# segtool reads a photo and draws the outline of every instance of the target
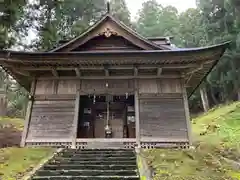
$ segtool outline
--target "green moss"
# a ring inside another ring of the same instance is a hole
[[[4,149],[0,149],[0,179],[7,180],[14,180],[19,179],[24,176],[25,173],[33,169],[39,162],[53,153],[53,149],[45,148],[6,148]]]
[[[9,126],[11,126],[21,131],[22,130],[23,130],[24,125],[24,121],[23,119],[15,118],[4,117],[0,117],[0,127]]]
[[[156,171],[155,179],[176,180],[209,180],[218,180],[225,179],[229,180],[234,179],[240,179],[240,174],[227,162],[223,158],[223,157],[235,160],[240,160],[240,154],[240,101],[235,103],[218,107],[194,119],[192,127],[193,131],[195,149],[183,150],[172,150],[156,149],[145,152],[145,155],[152,164]]]

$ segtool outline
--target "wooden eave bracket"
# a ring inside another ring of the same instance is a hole
[[[163,69],[159,67],[158,69],[157,67],[157,75],[158,77],[162,75],[162,71]]]
[[[56,69],[53,69],[51,70],[54,77],[59,77],[59,75]]]
[[[136,67],[134,67],[134,76],[137,77],[138,75],[138,68]]]
[[[75,72],[77,77],[80,78],[81,77],[81,73],[79,68],[75,68]]]
[[[188,78],[186,82],[186,84],[188,84],[194,74],[195,73],[203,69],[204,65],[204,63],[200,65],[201,66],[190,71],[185,74],[186,75],[185,78],[187,75]]]
[[[105,70],[104,68],[105,74],[105,76],[109,76],[109,71],[107,67]]]

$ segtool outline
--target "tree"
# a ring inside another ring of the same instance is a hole
[[[159,15],[162,9],[162,6],[158,4],[156,0],[152,0],[143,3],[142,8],[139,12],[139,17],[136,23],[136,29],[138,32],[144,36],[159,36],[159,33],[162,33],[158,31],[159,29]]]
[[[111,5],[110,9],[112,15],[113,13],[113,16],[123,22],[125,25],[130,26],[131,26],[131,21],[130,12],[127,7],[125,0],[111,0]]]
[[[0,2],[0,45],[0,49],[6,48],[10,48],[15,42],[17,37],[18,37],[18,32],[24,27],[20,27],[18,23],[19,19],[22,17],[24,10],[24,6],[26,5],[26,1],[24,0],[4,0]]]

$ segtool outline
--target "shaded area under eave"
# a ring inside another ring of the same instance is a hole
[[[190,72],[183,72],[186,76],[186,83],[188,87],[188,93],[190,97],[218,62],[224,53],[230,42],[208,47],[170,50],[156,50],[122,51],[110,51],[106,52],[98,51],[91,52],[87,51],[75,52],[21,52],[5,50],[0,51],[0,65],[22,85],[28,90],[30,85],[31,77],[27,77],[21,74],[21,67],[28,66],[38,68],[42,66],[63,67],[72,65],[77,67],[86,66],[90,66],[117,65],[151,65],[163,67],[167,65],[182,65],[193,64],[198,66],[199,68],[194,69]]]

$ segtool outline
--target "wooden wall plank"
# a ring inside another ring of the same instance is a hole
[[[78,80],[59,80],[58,85],[58,89],[57,94],[74,94],[74,96],[77,92],[77,88]]]
[[[116,92],[116,94],[122,93],[122,95],[129,91],[133,91],[134,87],[134,85],[133,80],[82,80],[81,83],[81,91],[87,93],[85,92],[94,93],[92,92],[98,93],[98,92],[102,93],[106,93],[107,90],[113,94]],[[106,83],[108,84],[108,88],[106,87]]]
[[[157,79],[141,80],[143,79],[139,80],[139,93],[158,93],[158,90]]]
[[[187,130],[186,117],[185,115],[183,99],[171,99],[160,98],[156,99],[141,99],[140,102],[140,129],[141,137],[151,137],[168,138],[172,139],[177,138],[188,138],[187,134]]]
[[[147,94],[154,93],[152,94],[159,93],[182,93],[182,90],[181,83],[180,79],[140,79],[139,82],[139,93],[142,94],[149,93]]]
[[[74,100],[69,100],[71,101],[35,101],[33,105],[32,111],[32,115],[30,124],[29,128],[28,139],[39,139],[44,138],[48,139],[55,138],[71,138],[74,115],[74,109],[75,105]]]
[[[36,89],[35,94],[54,94],[54,80],[37,80],[36,85]]]

